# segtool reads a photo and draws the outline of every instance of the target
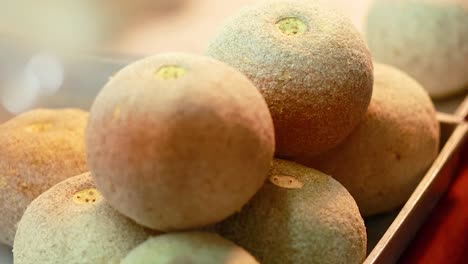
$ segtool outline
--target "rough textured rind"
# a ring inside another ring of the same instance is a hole
[[[56,185],[35,199],[27,209],[19,224],[15,239],[13,252],[15,264],[81,264],[85,263],[108,264],[116,264],[133,248],[148,238],[151,234],[112,208],[104,199],[100,199],[93,203],[82,204],[73,200],[74,194],[85,189],[96,188],[92,178],[88,172],[81,175],[68,179]]]
[[[193,228],[215,223],[238,211],[256,192],[263,185],[274,151],[274,132],[272,120],[266,104],[260,93],[246,77],[226,64],[207,57],[185,54],[164,54],[138,61],[118,72],[102,90],[92,106],[87,133],[87,155],[90,168],[102,193],[114,207],[140,224],[158,230],[166,231]],[[184,68],[186,72],[177,78],[166,80],[157,76],[157,71],[163,66],[169,65]]]
[[[301,263],[334,264],[341,263],[345,264],[362,263],[366,255],[366,231],[356,203],[344,187],[331,177],[312,169],[291,162],[280,160],[274,160],[269,175],[291,176],[304,183],[303,187],[298,189],[282,188],[268,181],[241,212],[229,218],[215,227],[222,236],[235,242],[253,254],[261,263],[276,264],[292,264]]]
[[[392,65],[406,72],[422,84],[433,98],[445,97],[464,90],[468,92],[468,0],[408,0],[404,1],[386,0],[377,0],[371,7],[368,16],[366,30],[367,40],[375,60]]]
[[[306,153],[318,154],[335,146],[345,138],[359,122],[365,113],[371,97],[373,80],[373,67],[370,53],[364,41],[348,19],[314,1],[275,0],[261,2],[245,8],[238,14],[228,20],[208,47],[207,54],[235,67],[248,76],[261,91],[267,102],[274,121],[276,137],[276,156],[287,159],[300,157]],[[302,29],[298,27],[299,33],[290,35],[282,33],[276,23],[287,17],[297,17],[307,25],[307,30],[301,33]]]
[[[85,153],[84,134],[88,116],[87,112],[76,109],[50,110],[44,109],[37,109],[20,115],[0,125],[0,242],[12,246],[17,224],[29,204],[40,194],[59,182],[68,178],[87,171]]]
[[[363,121],[353,133],[338,147],[314,159],[302,161],[302,163],[312,166],[332,176],[345,186],[355,199],[363,215],[368,216],[395,209],[407,200],[437,155],[439,146],[439,127],[434,107],[426,91],[414,80],[406,74],[390,66],[375,64],[375,80],[373,96],[367,113]]]
[[[134,249],[123,259],[121,264],[217,264],[258,264],[254,257],[242,248],[227,240],[213,233],[201,232],[190,232],[186,233],[172,233],[158,236],[149,239]]]

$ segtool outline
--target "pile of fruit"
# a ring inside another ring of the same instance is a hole
[[[159,54],[137,61],[117,72],[101,90],[88,114],[80,110],[34,110],[18,116],[0,126],[0,242],[12,245],[15,264],[96,263],[150,264],[317,263],[362,263],[366,256],[366,229],[362,218],[396,209],[406,201],[437,154],[439,146],[439,127],[430,97],[419,83],[398,69],[372,61],[371,54],[364,41],[348,19],[314,1],[274,0],[251,5],[229,19],[207,49],[206,56],[180,53]]]

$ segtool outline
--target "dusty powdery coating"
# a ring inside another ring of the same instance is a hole
[[[375,64],[375,76],[374,91],[370,106],[364,120],[352,134],[338,147],[312,160],[306,160],[301,162],[315,167],[331,175],[346,187],[355,199],[363,215],[368,216],[394,209],[402,205],[407,200],[438,153],[439,141],[439,128],[434,107],[426,91],[414,80],[404,73],[390,66]]]
[[[150,234],[141,227],[119,213],[108,204],[97,189],[89,172],[81,175],[68,179],[56,185],[35,199],[27,209],[19,224],[14,243],[14,264],[61,264],[65,263],[70,264],[97,263],[116,264],[133,248],[148,238]]]
[[[186,233],[171,233],[151,238],[146,241],[134,249],[123,259],[121,264],[217,264],[258,264],[254,257],[249,253],[240,247],[229,241],[213,233],[199,232],[188,232]]]
[[[370,9],[366,29],[367,40],[375,59],[380,62],[389,64],[401,69],[409,74],[422,84],[432,97],[437,98],[444,97],[468,89],[468,0],[408,0],[404,1],[384,0],[377,0]]]
[[[355,201],[342,185],[329,176],[315,170],[291,162],[280,160],[274,160],[269,175],[269,180],[240,213],[233,216],[216,226],[220,234],[243,247],[254,255],[261,263],[278,264],[314,263],[321,264],[333,264],[338,263],[355,264],[362,263],[366,255],[366,230]]]
[[[359,122],[367,109],[372,94],[373,68],[370,53],[360,35],[348,19],[314,1],[273,0],[261,2],[247,7],[228,21],[208,47],[207,54],[233,66],[248,76],[261,91],[266,100],[272,115],[275,126],[277,148],[276,153],[279,157],[286,158],[301,157],[305,154],[312,155],[320,153],[333,147],[343,140]]]
[[[88,116],[87,112],[76,109],[50,110],[46,109],[37,109],[20,115],[0,125],[0,242],[12,246],[17,224],[29,204],[39,195],[57,183],[65,179],[87,171],[85,153],[84,134]]]
[[[246,77],[227,65],[211,58],[194,55],[173,53],[155,56],[133,63],[116,74],[102,90],[92,106],[87,133],[87,155],[91,170],[102,193],[117,210],[145,226],[158,230],[167,231],[199,227],[217,222],[239,210],[256,192],[263,185],[274,151],[274,133],[272,120],[266,104],[260,93]]]

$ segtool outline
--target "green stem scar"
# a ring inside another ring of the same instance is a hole
[[[276,22],[276,25],[280,31],[284,34],[289,35],[296,35],[304,33],[307,29],[307,25],[301,20],[299,18],[293,17],[285,17],[287,18],[283,18]]]
[[[186,73],[186,69],[182,67],[175,65],[165,65],[158,69],[157,73],[156,71],[156,76],[161,79],[164,80],[174,80],[184,76]]]

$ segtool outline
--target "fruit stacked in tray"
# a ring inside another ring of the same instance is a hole
[[[372,61],[371,53],[360,35],[347,18],[313,1],[273,0],[250,5],[227,21],[208,47],[205,56],[181,53],[158,54],[132,63],[113,75],[99,93],[88,113],[75,109],[55,110],[37,109],[18,116],[0,126],[0,242],[14,246],[14,263],[283,263],[362,263],[366,257],[367,237],[363,218],[394,210],[406,202],[438,154],[440,131],[435,110],[429,95],[420,83],[397,68]]]

